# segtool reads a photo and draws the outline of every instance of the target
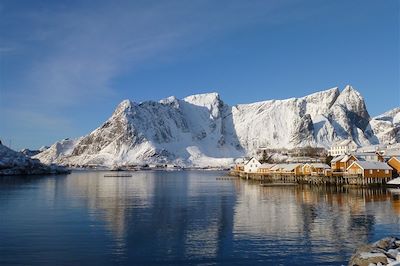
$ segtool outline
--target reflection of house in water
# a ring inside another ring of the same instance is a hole
[[[261,187],[258,185],[238,181],[236,184],[238,192],[238,201],[235,207],[234,224],[234,230],[236,236],[246,238],[250,235],[256,236],[265,235],[277,235],[282,236],[293,235],[299,236],[303,233],[298,230],[302,223],[301,217],[297,210],[294,194],[289,191],[294,188],[284,187]]]
[[[367,214],[365,206],[365,199],[361,198],[335,187],[315,187],[304,186],[282,187],[262,187],[247,182],[237,181],[236,185],[238,193],[238,202],[235,208],[234,223],[234,231],[235,239],[264,239],[264,243],[268,243],[268,239],[275,239],[275,245],[290,249],[291,243],[304,243],[304,252],[310,254],[328,254],[341,260],[347,260],[339,254],[345,254],[347,249],[353,249],[358,243],[348,243],[348,238],[353,239],[361,244],[366,240],[371,229],[375,222],[374,216]],[[357,206],[355,212],[353,205]]]
[[[400,216],[400,190],[398,189],[389,189],[389,190],[391,193],[391,205],[394,212]]]

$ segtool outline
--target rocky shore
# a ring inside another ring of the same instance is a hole
[[[30,175],[53,174],[66,174],[71,172],[67,168],[56,165],[46,165],[42,163],[37,159],[33,159],[20,152],[17,152],[5,146],[0,143],[0,176],[19,175]]]
[[[377,266],[381,265],[396,266],[400,266],[400,239],[396,237],[387,237],[374,243],[362,246],[358,248],[353,256],[352,256],[348,265],[351,266]]]

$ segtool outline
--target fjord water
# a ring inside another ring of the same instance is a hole
[[[236,179],[232,180],[220,179],[226,173],[207,171],[182,171],[176,172],[154,171],[133,172],[131,177],[104,177],[105,171],[76,171],[69,175],[63,176],[21,177],[0,177],[0,265],[242,265],[338,265],[345,264],[356,247],[364,243],[376,240],[388,235],[400,236],[400,194],[395,190],[297,186],[287,187],[262,187],[257,183]]]

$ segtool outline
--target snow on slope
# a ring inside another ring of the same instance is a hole
[[[375,117],[370,121],[371,126],[374,132],[380,143],[385,143],[389,144],[400,143],[400,106],[383,114]]]
[[[0,145],[0,176],[5,175],[21,175],[44,174],[49,174],[66,173],[70,172],[67,169],[53,165],[49,166],[43,164],[38,160],[32,159],[20,152],[17,152],[1,144]]]
[[[138,103],[127,100],[120,103],[110,118],[102,125],[88,135],[76,140],[65,140],[55,144],[35,157],[46,163],[54,162],[77,165],[99,164],[109,166],[127,164],[156,163],[174,163],[179,165],[212,166],[222,166],[233,162],[233,158],[245,155],[253,155],[259,147],[278,148],[283,147],[287,148],[310,145],[328,147],[332,142],[343,139],[352,139],[360,145],[377,144],[381,139],[374,134],[374,123],[370,124],[370,119],[362,95],[349,85],[341,93],[337,87],[300,98],[294,98],[283,100],[272,100],[249,104],[242,104],[231,107],[225,104],[217,93],[192,95],[181,100],[172,96],[158,102],[150,101]]]

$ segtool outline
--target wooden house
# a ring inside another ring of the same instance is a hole
[[[328,165],[323,163],[305,163],[307,164],[303,165],[302,170],[303,175],[310,175],[327,176],[331,169],[332,168]]]
[[[271,168],[276,165],[274,164],[262,163],[264,164],[262,164],[259,166],[257,172],[258,170],[258,174],[259,173],[269,174],[271,172]]]
[[[385,183],[392,178],[392,168],[388,165],[386,163],[373,161],[354,161],[347,169],[347,174],[353,176],[357,176],[362,177],[366,179],[366,183]]]
[[[271,167],[270,172],[276,174],[283,175],[287,175],[298,176],[302,175],[302,168],[303,164],[299,163],[284,163],[282,164],[276,164],[275,166]]]
[[[393,177],[396,177],[400,175],[400,156],[393,156],[388,160],[387,164],[393,168],[393,172],[392,173]]]
[[[335,156],[348,154],[354,152],[355,152],[358,146],[353,140],[342,140],[332,145],[328,153],[330,154],[328,155]]]
[[[353,162],[358,160],[358,158],[353,155],[341,155],[332,159],[331,164],[331,168],[333,172],[345,172],[346,170]]]
[[[234,171],[236,171],[240,172],[244,171],[244,163],[238,163],[234,165]]]
[[[251,159],[244,164],[244,172],[247,173],[256,173],[258,169],[261,164],[256,158],[252,157]]]

